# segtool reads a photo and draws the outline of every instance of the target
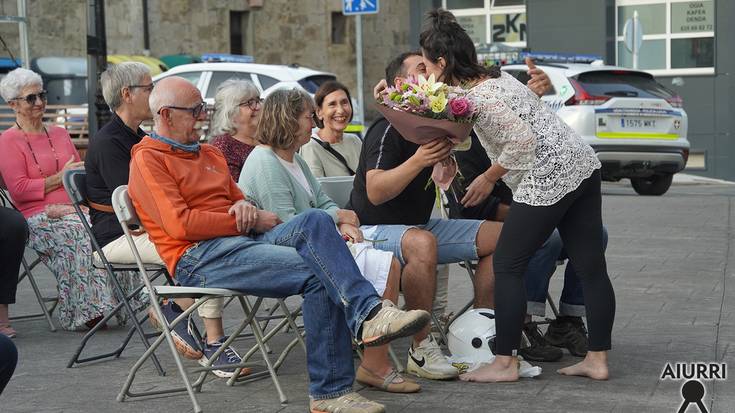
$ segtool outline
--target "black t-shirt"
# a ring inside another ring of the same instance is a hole
[[[362,148],[350,198],[346,208],[354,210],[363,225],[391,224],[420,225],[427,223],[431,215],[435,198],[435,188],[433,183],[430,179],[432,171],[431,167],[423,169],[397,197],[380,205],[373,205],[367,197],[366,184],[366,172],[374,169],[389,170],[397,167],[414,155],[420,145],[406,141],[390,124],[385,118],[381,118],[372,124],[366,134]]]
[[[491,166],[491,162],[473,129],[470,136],[471,140],[471,146],[469,150],[455,152],[455,157],[464,182],[462,186],[465,188],[478,176],[486,171]]]
[[[146,134],[140,129],[133,131],[114,113],[112,118],[91,140],[85,159],[87,194],[90,201],[105,205],[111,205],[111,195],[115,188],[122,185],[127,185],[129,176],[129,166],[131,159],[131,150]],[[123,235],[122,229],[114,213],[103,212],[90,208],[90,218],[92,225],[92,231],[100,246],[104,246]]]
[[[452,189],[457,192],[458,201],[464,196],[466,189],[478,176],[486,171],[492,164],[473,129],[471,133],[471,146],[469,150],[455,152],[455,156],[461,176],[458,176],[452,184]],[[449,214],[451,218],[457,218],[491,220],[495,218],[499,203],[509,205],[512,201],[512,192],[503,181],[499,180],[488,197],[479,204],[473,207],[466,208],[457,202],[453,202],[449,195]]]

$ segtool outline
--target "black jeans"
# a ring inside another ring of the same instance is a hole
[[[15,210],[4,207],[0,207],[0,304],[11,304],[15,303],[15,297],[18,279],[20,265],[28,236],[28,230],[26,222],[23,216]]]
[[[531,257],[551,234],[554,228],[558,228],[563,243],[576,272],[582,283],[589,334],[589,351],[608,351],[611,346],[611,335],[615,311],[615,295],[607,273],[604,251],[601,212],[601,177],[598,169],[576,189],[565,196],[555,204],[548,206],[534,206],[513,202],[501,233],[493,260],[496,280],[495,296],[496,310],[496,354],[510,356],[520,347],[521,328],[526,312],[527,301],[524,275]]]

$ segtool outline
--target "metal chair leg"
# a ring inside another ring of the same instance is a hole
[[[27,277],[34,293],[41,308],[42,313],[10,317],[10,320],[20,320],[44,317],[49,325],[50,330],[53,332],[57,331],[51,316],[52,313],[55,308],[58,301],[58,297],[44,297],[41,292],[31,272],[31,270],[41,262],[40,258],[36,258],[30,266],[25,257],[22,257],[22,264],[24,269],[23,273],[19,276],[18,282],[20,282]],[[45,304],[49,302],[53,303],[50,309]]]
[[[92,361],[113,357],[118,358],[122,353],[131,339],[134,332],[137,332],[146,348],[151,347],[148,339],[135,312],[129,302],[131,298],[139,294],[145,286],[142,284],[136,288],[129,294],[125,295],[119,282],[114,274],[113,268],[108,268],[108,273],[112,273],[112,279],[113,289],[118,298],[119,303],[111,312],[104,317],[102,321],[89,331],[85,335],[66,367],[70,368],[77,364],[81,364]],[[124,308],[129,315],[133,325],[130,329],[124,341],[113,351],[84,358],[79,358],[88,341],[115,315]],[[164,376],[165,372],[155,354],[152,354],[152,361],[159,376]],[[153,275],[152,279],[159,278],[161,271]],[[147,319],[147,314],[143,319]]]

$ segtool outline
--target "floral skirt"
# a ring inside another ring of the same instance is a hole
[[[43,212],[28,218],[30,234],[28,246],[38,253],[42,261],[50,270],[57,280],[59,300],[56,314],[62,328],[69,330],[83,329],[87,321],[92,320],[112,310],[118,302],[114,295],[112,286],[106,271],[94,268],[92,264],[92,248],[90,239],[77,215],[70,214],[58,219],[51,219]],[[117,273],[124,291],[129,291],[137,283],[137,273]],[[118,313],[118,322],[123,325],[125,312]],[[134,308],[141,304],[134,302]],[[140,297],[141,301],[148,297]]]

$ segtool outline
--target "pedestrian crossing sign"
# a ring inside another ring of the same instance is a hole
[[[379,12],[379,0],[343,0],[343,15],[350,15],[375,14]]]

